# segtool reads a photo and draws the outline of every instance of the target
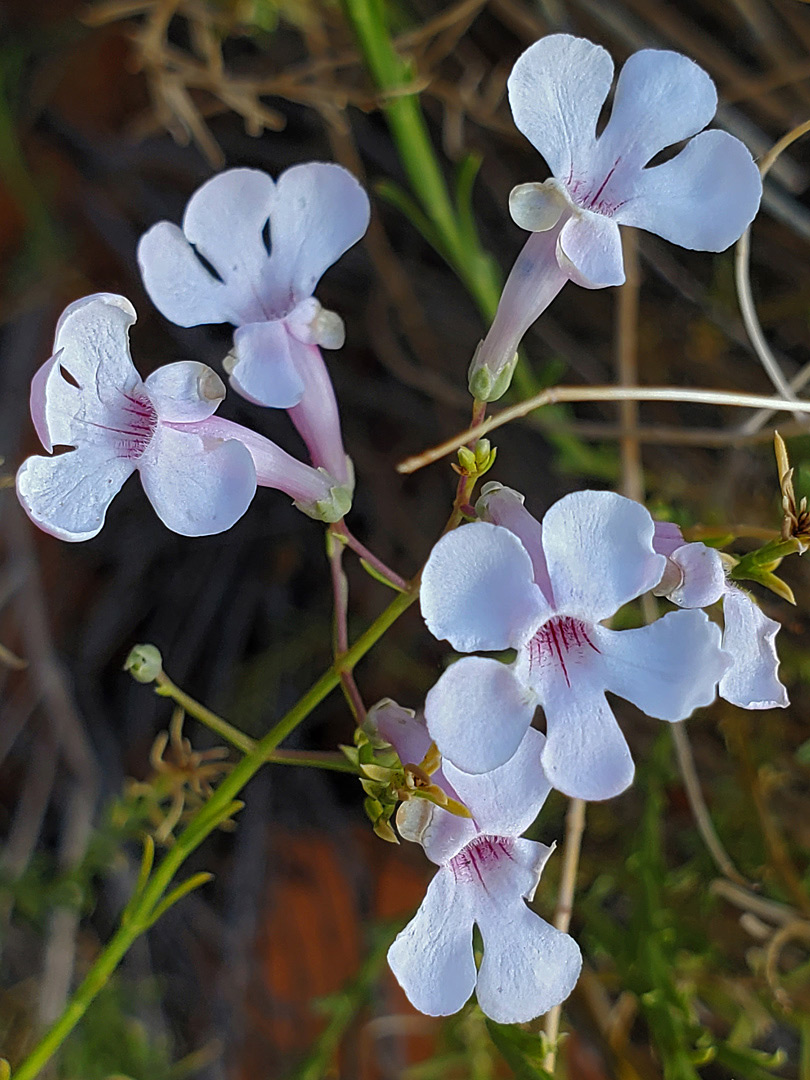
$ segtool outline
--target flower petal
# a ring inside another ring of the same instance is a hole
[[[680,547],[684,545],[685,541],[680,527],[675,523],[659,521],[655,521],[655,529],[653,541],[653,548],[659,554],[669,557]]]
[[[546,738],[533,728],[529,728],[515,754],[503,765],[483,774],[464,773],[448,760],[443,762],[443,770],[447,780],[463,803],[470,811],[480,831],[500,836],[519,837],[533,822],[552,788],[541,768],[540,759]]]
[[[313,162],[294,166],[282,173],[277,182],[277,199],[271,221],[272,264],[276,273],[283,272],[297,302],[311,296],[323,273],[365,234],[370,218],[370,206],[367,194],[352,174],[338,164]]]
[[[256,471],[250,452],[239,440],[206,440],[198,434],[176,429],[161,423],[145,455],[137,462],[144,489],[157,514],[168,528],[182,535],[193,536],[212,535],[229,529],[246,511],[256,491]]]
[[[442,868],[436,874],[416,915],[395,940],[388,952],[389,966],[411,1003],[420,1011],[431,1016],[444,1016],[457,1012],[468,1000],[476,984],[476,971],[472,942],[473,919],[466,890],[458,886],[450,869]]]
[[[239,322],[241,305],[237,294],[233,294],[227,285],[212,274],[203,264],[180,228],[174,223],[163,221],[155,224],[140,239],[137,250],[137,258],[145,290],[156,307],[168,320],[184,328],[209,323]]]
[[[616,172],[641,168],[660,151],[701,131],[711,120],[717,108],[717,95],[713,81],[707,73],[688,57],[672,51],[645,49],[632,54],[623,66],[618,79],[610,118],[599,140],[597,155],[601,166],[608,170],[617,162]]]
[[[367,721],[372,728],[393,747],[403,764],[421,764],[431,744],[431,740],[424,718],[419,716],[412,710],[401,707],[394,700],[386,698],[378,702],[368,710]]]
[[[541,868],[552,849],[528,840],[516,840],[509,847],[511,862],[503,873],[486,874],[486,891],[476,897],[475,918],[482,935],[484,950],[476,987],[477,1003],[487,1016],[499,1023],[523,1023],[541,1015],[567,998],[576,984],[581,968],[581,953],[573,938],[555,929],[528,908],[521,897],[532,897]]]
[[[224,399],[226,392],[223,382],[213,369],[204,364],[193,361],[181,361],[161,366],[146,379],[145,386],[160,419],[179,423],[194,422],[206,419],[213,414]]]
[[[543,666],[541,702],[546,720],[546,742],[541,760],[543,769],[553,787],[572,797],[588,800],[608,799],[624,791],[633,780],[634,766],[627,743],[604,696],[604,682],[600,663],[578,666],[569,683],[564,674],[551,665]]]
[[[87,406],[90,401],[96,401],[108,408],[120,408],[123,393],[141,388],[142,382],[131,360],[128,337],[130,328],[136,320],[136,313],[131,303],[123,296],[101,293],[83,298],[66,307],[57,324],[53,353],[59,353],[58,365],[68,371],[81,390],[83,403]],[[49,426],[52,421],[51,403],[45,403]],[[62,411],[55,403],[53,412]]]
[[[94,537],[102,529],[108,506],[135,467],[131,461],[112,456],[106,446],[87,445],[56,457],[29,456],[18,471],[16,481],[17,494],[21,504],[31,520],[46,532],[65,541],[82,541]]]
[[[598,626],[593,628],[595,642],[602,656],[606,689],[634,704],[649,716],[668,721],[682,721],[697,708],[711,704],[717,695],[717,684],[729,666],[729,657],[721,649],[720,629],[701,610],[683,610],[669,613],[647,626],[632,630],[614,631]]]
[[[438,865],[444,865],[454,858],[463,848],[475,839],[479,831],[475,822],[470,818],[465,818],[420,800],[428,810],[429,816],[420,839],[422,845],[428,858]],[[416,800],[411,800],[411,807]],[[455,797],[455,791],[451,797]]]
[[[425,714],[429,731],[443,757],[467,773],[484,773],[503,765],[515,754],[531,723],[536,705],[534,694],[515,677],[513,666],[489,658],[466,657],[451,665],[428,693],[425,704]]]
[[[633,180],[626,203],[613,215],[616,222],[644,229],[684,248],[705,251],[723,251],[737,241],[756,215],[762,194],[760,174],[747,148],[737,139],[723,131],[711,130],[694,137],[679,154],[663,164],[642,170]]]
[[[239,324],[281,317],[291,306],[288,276],[277,266],[273,266],[263,236],[266,223],[270,221],[271,244],[275,209],[279,200],[277,185],[270,176],[260,170],[248,168],[234,168],[215,175],[200,187],[189,201],[183,219],[183,231],[188,241],[213,268],[227,287],[228,301],[238,318],[228,320]]]
[[[289,333],[283,321],[251,322],[236,329],[234,336],[236,363],[230,374],[231,386],[244,397],[256,404],[268,407],[289,408],[299,403],[304,392],[304,383],[296,368],[291,354]]]
[[[558,259],[561,267],[574,282],[586,288],[595,289],[623,284],[625,277],[620,232],[615,220],[583,209],[579,214],[568,219],[562,227],[557,244]]]
[[[717,602],[726,590],[726,578],[722,560],[718,551],[700,542],[684,544],[675,550],[670,557],[671,562],[681,575],[681,582],[667,592],[667,598],[680,607],[687,608],[702,608]]]
[[[541,591],[534,581],[534,571],[530,557],[518,538],[507,529],[483,522],[463,526],[445,535],[433,548],[424,570],[420,592],[421,611],[429,630],[439,639],[446,639],[459,651],[498,650],[520,645],[547,616],[549,609]]]
[[[480,519],[508,529],[518,537],[531,558],[534,570],[535,581],[540,587],[549,603],[553,604],[554,599],[542,545],[542,528],[540,522],[524,507],[524,496],[518,492],[495,482],[488,482],[483,486],[482,493],[476,504],[476,511]]]
[[[542,38],[527,49],[518,59],[508,79],[509,100],[516,125],[545,159],[555,177],[566,183],[576,166],[589,159],[595,143],[597,121],[613,79],[613,63],[606,50],[584,39],[565,34],[554,34]]]
[[[720,680],[719,693],[726,700],[745,709],[764,709],[788,706],[789,702],[786,689],[777,676],[779,661],[774,640],[780,628],[780,624],[766,616],[755,602],[741,589],[729,585],[723,601],[725,629],[723,635],[723,649],[732,656],[732,665]]]
[[[611,616],[625,603],[654,587],[661,578],[665,567],[665,558],[653,552],[654,522],[644,507],[625,497],[607,491],[584,491],[569,494],[558,501],[548,510],[543,520],[543,545],[557,611],[596,623]]]

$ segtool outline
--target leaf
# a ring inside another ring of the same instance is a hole
[[[455,197],[459,228],[464,242],[472,248],[478,246],[478,237],[472,205],[472,193],[475,181],[483,159],[479,154],[470,153],[459,164],[456,175],[455,192]]]
[[[513,1070],[516,1080],[553,1080],[552,1076],[543,1066],[548,1047],[544,1036],[532,1033],[515,1025],[506,1025],[487,1019],[486,1026],[494,1044],[508,1065]]]
[[[433,224],[416,202],[404,189],[391,181],[384,180],[375,184],[375,190],[380,197],[399,210],[411,223],[429,244],[446,259],[450,262],[446,247],[440,234]]]
[[[405,591],[396,585],[361,557],[360,563],[364,570],[374,579],[397,592],[403,592]]]
[[[148,920],[147,927],[151,927],[173,906],[193,891],[213,880],[214,876],[211,872],[199,872],[175,888],[153,911]]]

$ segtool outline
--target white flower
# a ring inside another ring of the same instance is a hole
[[[439,868],[415,917],[395,940],[388,953],[390,967],[412,1004],[427,1015],[440,1016],[458,1012],[474,991],[483,1013],[500,1023],[518,1023],[533,1019],[564,1000],[575,986],[581,967],[581,954],[573,938],[554,929],[530,909],[525,901],[532,900],[544,865],[553,848],[519,837],[533,822],[550,788],[535,766],[544,736],[530,729],[517,753],[507,764],[485,775],[470,776],[444,763],[446,792],[465,803],[473,817],[464,819],[423,801],[417,806],[424,813],[419,839],[427,855]],[[398,752],[408,757],[431,740],[420,721],[391,702],[377,716],[380,732],[393,735]],[[473,950],[473,926],[478,925],[483,943],[483,958],[477,970]]]
[[[559,258],[574,279],[590,287],[622,284],[624,275],[618,225],[625,224],[645,229],[686,248],[721,252],[737,240],[755,216],[761,195],[760,175],[746,147],[723,130],[702,131],[716,114],[717,94],[710,76],[686,56],[663,50],[641,50],[627,60],[618,79],[609,122],[599,137],[596,125],[613,81],[613,64],[606,50],[581,38],[561,34],[547,36],[528,48],[517,61],[508,80],[509,99],[516,125],[547,161],[554,178],[549,185],[527,185],[513,192],[512,203],[517,223],[530,230],[546,231],[567,214],[557,241]],[[686,139],[691,141],[674,157],[660,165],[647,167],[657,153]]]
[[[756,710],[789,706],[787,691],[778,677],[779,660],[774,641],[781,624],[766,616],[748,593],[727,579],[719,552],[701,543],[685,543],[679,527],[673,523],[657,522],[653,544],[656,551],[667,557],[667,566],[661,581],[654,591],[683,608],[705,607],[722,599],[724,626],[722,646],[733,662],[719,682],[719,695],[739,707]]]
[[[597,123],[613,81],[613,64],[606,50],[588,41],[565,34],[546,36],[528,48],[517,61],[507,82],[514,122],[545,159],[553,175],[545,182],[518,185],[510,195],[510,209],[515,222],[532,233],[507,280],[495,319],[470,368],[470,390],[480,399],[496,400],[508,387],[519,341],[569,279],[591,289],[620,284],[625,280],[619,225],[629,225],[652,232],[684,248],[721,252],[735,242],[754,218],[761,198],[761,178],[748,150],[734,137],[720,130],[702,131],[716,112],[717,96],[712,79],[690,59],[671,51],[643,50],[629,57],[619,76],[609,122],[597,137]],[[685,148],[662,164],[649,165],[659,152],[689,138]]]
[[[246,511],[259,483],[286,491],[313,517],[334,501],[333,480],[294,459],[265,438],[213,415],[226,393],[221,379],[207,366],[192,361],[165,365],[142,381],[130,359],[128,333],[137,316],[126,297],[98,293],[70,304],[58,321],[53,355],[37,373],[31,383],[31,415],[42,444],[50,455],[56,445],[74,448],[66,453],[28,458],[17,471],[17,496],[31,519],[44,530],[64,540],[79,541],[94,537],[102,528],[108,505],[128,477],[137,470],[147,495],[162,521],[175,532],[194,537],[228,530]]]
[[[370,214],[368,197],[353,176],[337,164],[309,163],[288,168],[276,181],[259,169],[235,168],[215,176],[200,187],[187,204],[182,229],[166,221],[156,224],[141,239],[137,252],[145,287],[152,301],[165,316],[182,327],[208,323],[231,323],[236,327],[233,353],[228,362],[231,385],[243,396],[261,405],[288,409],[311,452],[314,463],[327,469],[341,484],[349,480],[334,394],[318,346],[340,348],[345,336],[340,317],[324,310],[312,294],[324,272],[365,234]]]
[[[452,665],[428,694],[425,710],[429,730],[445,760],[468,772],[481,773],[501,765],[516,752],[539,704],[544,709],[547,739],[541,756],[542,768],[553,786],[569,795],[591,800],[612,797],[630,785],[634,769],[629,749],[604,695],[606,690],[630,701],[649,716],[675,722],[714,700],[717,684],[731,661],[720,649],[720,631],[702,611],[678,611],[636,630],[612,631],[600,624],[660,581],[667,561],[653,550],[654,521],[641,505],[613,493],[588,491],[568,495],[549,508],[539,530],[525,529],[520,540],[510,528],[483,521],[463,526],[442,538],[431,553],[422,578],[421,605],[428,629],[460,651],[517,649],[517,657],[511,665],[483,657],[465,657]],[[497,513],[489,499],[489,515]]]

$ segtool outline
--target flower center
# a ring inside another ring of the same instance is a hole
[[[600,652],[590,638],[588,625],[579,620],[566,616],[560,616],[551,619],[538,630],[528,644],[529,672],[550,664],[559,666],[569,687],[570,683],[568,668],[571,653],[589,648],[595,652]]]
[[[609,169],[603,178],[573,178],[573,174],[569,176],[566,185],[572,200],[582,209],[597,213],[611,218],[627,200],[623,199],[618,199],[608,190],[611,181],[622,159],[618,158]]]
[[[140,458],[148,446],[157,427],[157,415],[154,405],[146,394],[134,390],[122,395],[124,400],[119,409],[120,426],[109,429],[120,436],[117,442],[118,455],[124,459],[133,460]]]
[[[449,864],[457,883],[479,883],[486,889],[484,876],[493,866],[506,860],[512,861],[513,840],[511,838],[486,835],[482,835],[477,837],[467,845],[451,860]]]

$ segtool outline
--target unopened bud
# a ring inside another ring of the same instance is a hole
[[[479,344],[470,367],[468,379],[469,392],[479,401],[491,402],[499,399],[509,388],[518,359],[518,354],[514,353],[510,361],[503,366],[500,371],[493,373],[485,362],[480,361],[481,344]]]
[[[153,683],[162,672],[162,656],[157,647],[151,644],[141,644],[135,646],[129,654],[124,666],[124,670],[129,672],[136,681],[146,684]]]

